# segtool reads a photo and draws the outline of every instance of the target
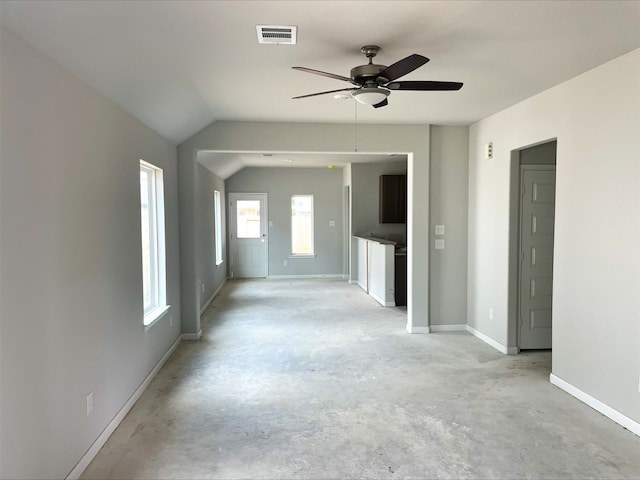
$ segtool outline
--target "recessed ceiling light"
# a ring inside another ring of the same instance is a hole
[[[295,161],[292,159],[284,159],[284,162],[288,163],[292,163]]]
[[[353,97],[349,94],[343,93],[338,93],[334,95],[334,98],[337,100],[349,100]]]

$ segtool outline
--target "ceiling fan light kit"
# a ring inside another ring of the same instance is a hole
[[[358,89],[352,92],[351,94],[359,103],[367,105],[374,106],[379,104],[385,101],[390,92],[390,91],[384,88],[378,87],[373,88],[363,87],[365,88]]]
[[[351,83],[354,87],[315,93],[294,97],[292,99],[297,99],[333,93],[335,99],[345,99],[347,92],[360,103],[378,108],[388,105],[388,97],[392,90],[419,91],[445,91],[458,90],[464,85],[460,82],[436,81],[395,81],[399,78],[415,70],[430,61],[429,59],[419,54],[413,54],[389,66],[374,64],[373,59],[381,48],[374,45],[368,45],[361,48],[361,52],[368,58],[368,64],[357,66],[351,69],[349,77],[334,74],[304,67],[292,67],[293,69]]]

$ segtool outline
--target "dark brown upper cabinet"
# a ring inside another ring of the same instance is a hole
[[[406,175],[381,175],[379,178],[379,223],[406,223],[407,201],[407,188]]]

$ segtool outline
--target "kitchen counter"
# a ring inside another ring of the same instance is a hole
[[[398,245],[398,242],[393,241],[373,236],[361,235],[356,235],[353,237],[369,241],[376,242],[382,245],[391,245],[395,246]]]

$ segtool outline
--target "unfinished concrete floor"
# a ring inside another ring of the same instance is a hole
[[[406,313],[396,308],[382,308],[356,286],[333,280],[228,281],[204,317],[202,340],[182,343],[85,472],[85,479],[138,478],[152,479],[267,478],[272,479],[393,478],[640,478],[640,438],[548,383],[552,357],[549,352],[533,352],[507,357],[465,332],[410,335],[405,331]]]

